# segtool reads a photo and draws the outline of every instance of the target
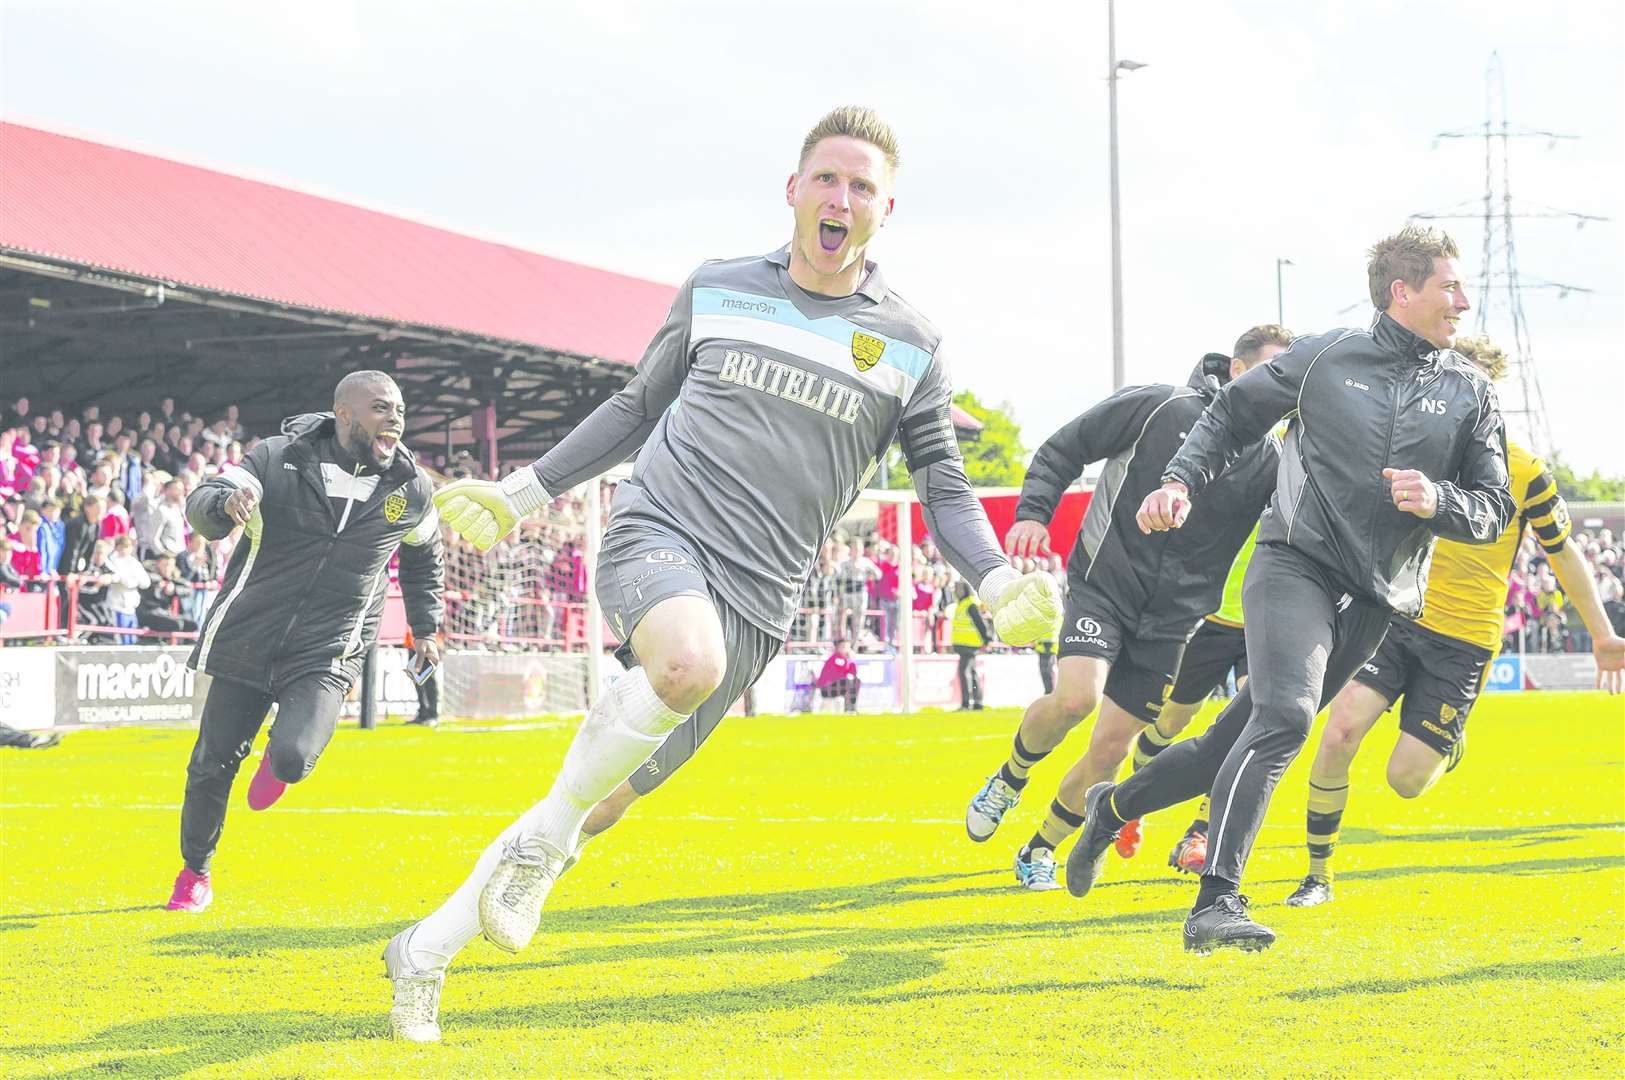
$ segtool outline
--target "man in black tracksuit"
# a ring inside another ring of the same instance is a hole
[[[387,374],[368,370],[344,377],[335,392],[335,413],[302,415],[284,422],[283,434],[260,443],[243,461],[202,483],[187,499],[187,514],[193,528],[215,541],[240,524],[243,536],[233,552],[219,597],[209,609],[189,665],[213,677],[188,770],[181,824],[182,868],[168,908],[199,912],[213,899],[208,867],[221,835],[230,787],[273,702],[278,710],[262,761],[249,789],[249,807],[262,810],[309,773],[333,734],[343,700],[377,634],[383,611],[391,556],[400,550],[399,579],[420,662],[436,662],[442,617],[443,561],[431,483],[400,441],[405,413],[399,389]]]
[[[1444,235],[1412,226],[1372,247],[1367,273],[1378,314],[1369,331],[1343,330],[1300,339],[1286,352],[1237,380],[1218,395],[1166,468],[1164,486],[1145,498],[1138,520],[1147,532],[1178,527],[1211,496],[1210,484],[1224,463],[1285,416],[1295,417],[1284,443],[1276,492],[1261,521],[1258,543],[1244,582],[1249,683],[1202,737],[1167,749],[1121,785],[1097,784],[1087,794],[1084,832],[1067,861],[1066,883],[1075,896],[1087,893],[1121,822],[1211,791],[1210,845],[1199,896],[1184,931],[1186,948],[1203,953],[1216,947],[1267,948],[1274,933],[1248,918],[1238,885],[1275,784],[1304,742],[1315,714],[1374,652],[1393,612],[1420,616],[1434,536],[1485,544],[1498,537],[1517,510],[1508,483],[1503,423],[1491,385],[1474,366],[1448,349],[1467,303],[1453,243]]]
[[[1106,460],[1070,557],[1056,687],[1026,709],[1008,760],[980,789],[967,808],[966,827],[972,841],[987,840],[1024,788],[1031,768],[1061,743],[1071,729],[1101,706],[1086,752],[1062,782],[1042,828],[1015,856],[1017,882],[1037,891],[1055,888],[1053,850],[1082,820],[1083,796],[1090,786],[1117,773],[1134,738],[1156,720],[1177,674],[1184,646],[1200,619],[1218,606],[1225,574],[1274,487],[1280,441],[1261,435],[1215,483],[1218,495],[1201,503],[1197,527],[1177,534],[1142,535],[1133,519],[1141,498],[1160,484],[1165,465],[1225,382],[1283,350],[1292,340],[1282,327],[1267,325],[1252,328],[1238,340],[1232,354],[1207,353],[1183,386],[1160,384],[1125,388],[1060,429],[1035,454],[1006,544],[1011,554],[1023,558],[1047,549],[1047,526],[1064,492],[1093,460]]]

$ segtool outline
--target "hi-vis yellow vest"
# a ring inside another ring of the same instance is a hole
[[[957,603],[953,620],[951,642],[953,646],[983,647],[985,641],[972,619],[970,613],[977,604],[975,597],[967,597]]]

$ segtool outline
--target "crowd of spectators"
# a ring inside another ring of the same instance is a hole
[[[1503,652],[1553,653],[1590,651],[1592,645],[1590,633],[1572,607],[1549,560],[1532,535],[1525,535],[1510,576],[1505,611]],[[1625,546],[1608,527],[1574,533],[1574,541],[1582,552],[1615,633],[1625,635]]]
[[[185,498],[203,479],[241,460],[256,440],[247,440],[234,405],[211,419],[177,410],[173,397],[127,415],[103,415],[99,405],[87,405],[74,416],[59,407],[42,408],[23,397],[0,406],[0,623],[10,612],[6,591],[59,592],[64,618],[71,607],[92,640],[136,641],[195,630],[218,584],[231,543],[211,544],[191,533],[185,514]]]
[[[444,532],[448,604],[447,630],[450,641],[461,647],[485,647],[502,651],[579,644],[584,638],[587,577],[580,499],[567,495],[522,523],[519,529],[483,554],[455,533]]]
[[[0,406],[0,626],[10,611],[7,592],[58,590],[67,611],[67,579],[75,579],[77,620],[97,640],[155,640],[196,629],[217,590],[237,534],[215,544],[192,532],[183,511],[186,497],[202,480],[241,460],[258,440],[244,432],[236,405],[212,417],[195,416],[165,397],[149,409],[107,416],[93,403],[74,414],[19,398]],[[583,498],[566,493],[524,523],[519,531],[484,554],[445,529],[449,635],[456,646],[506,649],[580,646],[585,636],[586,573]],[[880,537],[841,530],[826,541],[809,580],[787,646],[794,651],[821,650],[840,640],[859,653],[895,650],[900,619],[913,618],[916,650],[946,653],[958,575],[928,539],[913,546],[911,582],[901,582],[897,546]],[[1527,536],[1509,578],[1504,647],[1509,652],[1587,652],[1591,642],[1540,547]],[[1575,533],[1616,631],[1625,634],[1625,549],[1610,529]],[[428,462],[445,476],[479,475],[471,456]],[[607,521],[614,485],[601,486],[602,519]],[[1043,566],[1064,582],[1061,557],[1051,555]],[[1023,573],[1041,567],[1025,559]]]
[[[914,649],[920,652],[949,652],[947,629],[951,621],[960,577],[929,539],[912,546],[911,581],[907,588],[902,587],[898,546],[881,538],[838,531],[825,543],[803,593],[802,602],[787,645],[792,649],[810,648],[836,641],[849,641],[858,652],[877,653],[896,649],[900,619],[912,617]],[[1042,566],[1032,559],[1020,560],[1020,572],[1047,569],[1064,583],[1063,561],[1059,555],[1050,555]]]
[[[583,496],[567,492],[522,522],[518,530],[484,553],[447,528],[442,529],[447,597],[446,634],[453,647],[506,651],[579,647],[584,644],[587,583],[585,530],[586,506]],[[470,453],[460,452],[448,459],[436,456],[426,463],[435,477],[494,479],[506,470],[484,471]],[[600,485],[601,520],[607,522],[614,485]]]

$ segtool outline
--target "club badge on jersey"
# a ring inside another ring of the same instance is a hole
[[[852,339],[851,350],[853,360],[858,372],[867,372],[879,362],[886,346],[885,341],[867,334],[855,331]]]
[[[387,496],[382,507],[385,518],[391,524],[397,523],[406,510],[408,501],[403,487]]]

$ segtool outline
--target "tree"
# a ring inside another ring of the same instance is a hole
[[[962,444],[967,474],[973,486],[1018,487],[1024,482],[1027,452],[1021,440],[1020,428],[1010,414],[1008,401],[995,407],[985,406],[972,391],[964,391],[954,396],[954,402],[984,424],[979,436],[975,441]]]
[[[961,442],[967,476],[974,487],[1019,487],[1024,482],[1026,450],[1021,441],[1019,426],[1010,415],[1009,402],[996,407],[984,406],[972,391],[964,391],[954,396],[953,402],[980,421],[984,425],[976,440]],[[906,488],[913,483],[899,447],[894,446],[888,451],[883,464],[883,487],[890,489]]]
[[[1603,476],[1599,470],[1593,469],[1589,476],[1581,477],[1554,452],[1550,457],[1549,463],[1560,494],[1568,501],[1579,502],[1616,502],[1625,501],[1625,477],[1615,476]]]

